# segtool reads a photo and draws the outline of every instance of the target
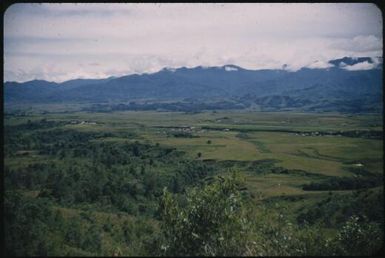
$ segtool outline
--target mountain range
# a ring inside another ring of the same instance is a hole
[[[340,59],[330,60],[327,68],[302,68],[296,71],[290,71],[283,69],[250,70],[234,65],[228,65],[217,67],[204,67],[200,66],[193,68],[182,67],[177,69],[165,68],[156,73],[148,74],[136,74],[119,77],[112,77],[104,79],[78,79],[58,83],[41,80],[35,80],[22,83],[14,82],[4,82],[4,101],[6,105],[10,103],[92,103],[101,109],[107,106],[111,109],[119,105],[120,109],[170,109],[170,103],[174,103],[173,109],[205,109],[236,108],[240,109],[255,108],[262,110],[286,110],[358,112],[382,112],[382,58],[378,64],[368,57],[353,58],[345,57]],[[373,68],[364,70],[346,69],[358,64],[370,64]]]

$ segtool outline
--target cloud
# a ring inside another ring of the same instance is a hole
[[[238,71],[238,68],[229,66],[225,66],[225,70],[230,72],[231,71]]]
[[[373,35],[358,35],[360,36],[356,36],[352,39],[338,39],[331,43],[330,47],[343,50],[355,51],[356,52],[381,51],[382,53],[382,39],[379,38]]]
[[[376,64],[374,63],[370,63],[367,61],[363,62],[361,62],[350,66],[345,64],[346,65],[340,65],[343,69],[351,71],[364,70],[370,70],[376,67]]]
[[[101,64],[96,62],[92,62],[94,63],[90,63],[87,65],[92,66],[101,66]]]
[[[228,64],[233,64],[250,69],[271,69],[280,68],[287,63],[287,70],[297,70],[304,66],[316,68],[324,67],[328,60],[349,56],[382,56],[382,19],[380,10],[372,4],[311,4],[299,3],[287,4],[267,3],[191,4],[187,3],[171,4],[103,4],[13,4],[6,12],[4,18],[4,55],[5,79],[19,81],[29,78],[36,79],[49,78],[53,80],[59,80],[73,76],[86,76],[90,78],[104,74],[108,77],[111,75],[155,72],[165,67],[222,66]],[[17,73],[18,69],[22,69],[25,73]]]
[[[311,63],[311,64],[307,66],[307,68],[316,69],[323,69],[332,67],[335,66],[327,62],[323,61],[317,61],[313,63]]]

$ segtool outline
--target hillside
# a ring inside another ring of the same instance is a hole
[[[331,67],[319,69],[302,68],[296,71],[290,71],[282,69],[270,70],[249,70],[233,65],[227,65],[219,67],[209,67],[181,68],[175,69],[165,68],[158,72],[150,74],[137,74],[105,79],[79,79],[58,83],[36,80],[22,83],[8,82],[4,83],[4,97],[5,103],[108,103],[127,103],[135,101],[145,102],[144,109],[166,109],[170,107],[158,104],[164,101],[187,104],[187,109],[197,109],[196,105],[190,105],[194,103],[212,103],[203,109],[217,109],[249,108],[257,106],[262,110],[273,110],[296,109],[308,111],[374,112],[380,112],[382,108],[382,64],[375,66],[371,58],[345,58],[328,61]],[[361,63],[372,64],[374,69],[364,70],[347,69]],[[215,103],[224,101],[228,103],[224,107]],[[135,109],[127,104],[125,109]],[[149,108],[148,104],[154,105]]]

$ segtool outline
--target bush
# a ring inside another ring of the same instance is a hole
[[[344,225],[340,231],[337,235],[335,243],[336,253],[338,255],[359,255],[366,256],[375,255],[380,249],[383,245],[384,236],[383,235],[383,227],[378,224],[379,223],[368,222],[365,217],[361,218],[357,216],[353,215],[349,219]]]
[[[352,190],[357,189],[370,188],[378,186],[383,183],[382,176],[359,176],[355,177],[334,177],[329,179],[322,182],[311,182],[313,183],[302,185],[302,189],[306,191],[313,190],[323,191],[334,190]]]
[[[332,253],[328,247],[329,241],[318,225],[308,226],[310,225],[299,226],[291,222],[286,215],[288,210],[273,210],[260,207],[258,212],[255,217],[252,231],[254,231],[254,241],[251,247],[252,251],[252,255],[257,256],[321,256],[328,255]]]
[[[225,178],[210,185],[206,185],[199,191],[195,188],[187,192],[187,203],[182,208],[170,192],[165,189],[160,206],[162,223],[161,227],[164,238],[161,248],[165,255],[177,256],[186,255],[192,255],[196,256],[201,255],[207,256],[220,255],[242,255],[246,253],[247,249],[249,230],[245,204],[238,189],[240,181],[234,176],[230,178]]]

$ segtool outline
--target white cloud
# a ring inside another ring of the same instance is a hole
[[[213,4],[140,4],[14,4],[6,12],[4,18],[4,34],[5,80],[21,80],[49,78],[54,81],[79,76],[95,77],[136,73],[154,72],[166,67],[222,66],[228,64],[233,64],[250,69],[259,69],[280,68],[287,63],[287,70],[297,70],[304,66],[319,67],[325,66],[328,60],[349,56],[382,56],[382,21],[381,12],[372,4],[256,4],[251,3]]]
[[[357,36],[352,39],[338,39],[334,41],[330,44],[330,47],[338,49],[345,50],[360,52],[381,51],[382,51],[382,39],[377,37],[373,35],[360,35],[358,36]]]
[[[372,57],[371,59],[373,63],[377,66],[383,63],[383,61],[381,60],[383,60],[382,56],[380,57]]]
[[[346,70],[352,71],[363,70],[370,70],[376,67],[376,64],[374,63],[370,63],[367,61],[363,62],[357,63],[353,65],[346,65],[346,64],[342,66],[341,67]]]
[[[233,71],[238,71],[238,68],[229,66],[225,66],[225,70],[230,72]]]
[[[327,62],[323,61],[318,61],[314,62],[307,66],[307,68],[316,69],[323,69],[333,67],[333,65]]]

